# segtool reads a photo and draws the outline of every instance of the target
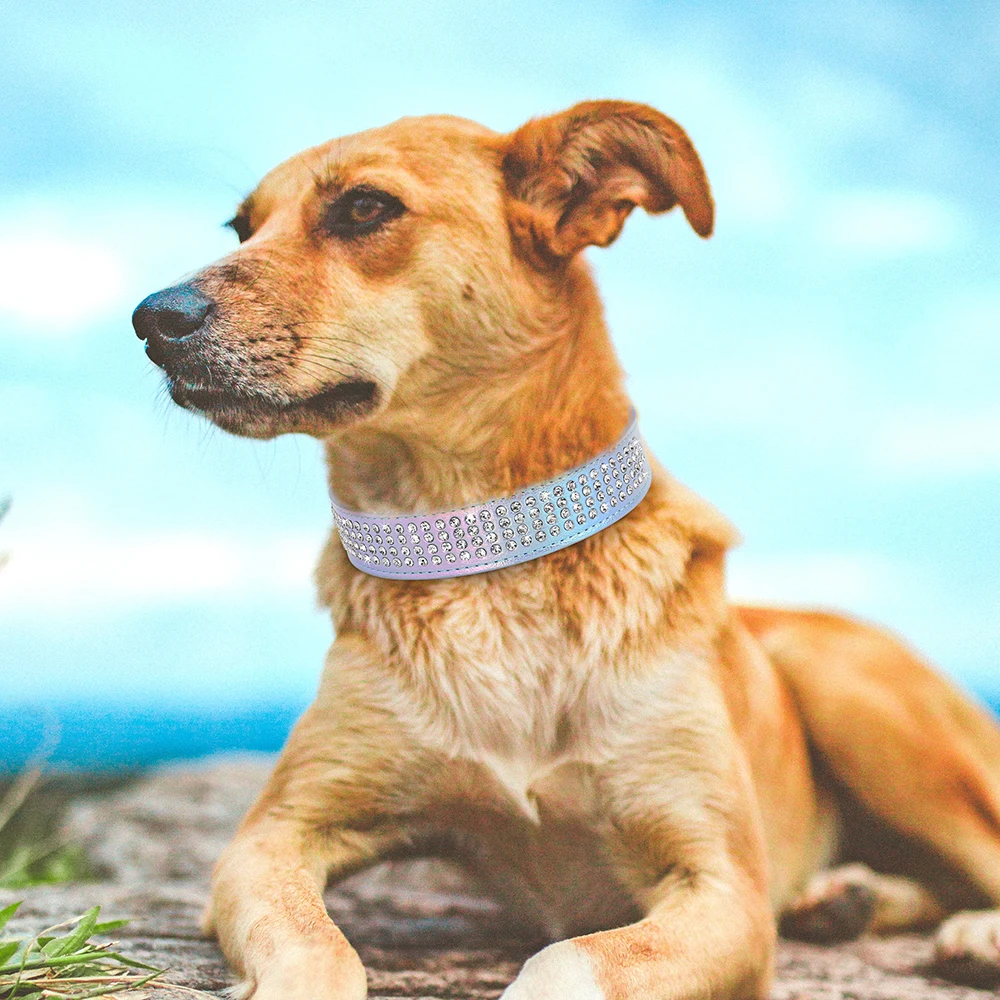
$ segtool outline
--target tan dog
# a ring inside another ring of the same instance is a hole
[[[315,703],[298,723],[263,794],[217,866],[208,922],[254,1000],[357,1000],[366,994],[365,969],[321,902],[324,884],[385,857],[445,846],[489,883],[519,917],[536,923],[557,941],[528,961],[505,1000],[660,1000],[667,997],[761,997],[769,988],[777,917],[791,933],[821,938],[934,923],[959,908],[1000,906],[1000,733],[988,718],[885,632],[830,615],[731,607],[725,593],[725,555],[735,536],[725,519],[654,464],[650,493],[629,516],[575,546],[502,571],[441,581],[387,581],[354,570],[336,536],[327,545],[316,578],[337,630]],[[264,437],[299,430],[324,439],[332,488],[348,507],[382,514],[432,512],[500,496],[591,459],[622,433],[630,407],[582,248],[612,243],[635,205],[659,213],[678,204],[700,236],[712,230],[713,205],[701,163],[683,130],[653,108],[618,102],[589,102],[504,135],[450,116],[409,119],[308,150],[270,172],[231,222],[243,246],[185,284],[147,298],[134,321],[178,402],[237,434]],[[1000,963],[1000,912],[953,915],[938,932],[941,954],[989,969]]]

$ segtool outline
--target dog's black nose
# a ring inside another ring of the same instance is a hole
[[[179,285],[159,291],[147,297],[136,308],[132,316],[132,323],[138,337],[145,340],[151,340],[158,337],[176,340],[192,334],[201,328],[214,305],[213,301],[191,285]]]

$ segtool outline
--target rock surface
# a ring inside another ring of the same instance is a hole
[[[16,933],[33,932],[100,904],[104,918],[129,917],[131,924],[117,933],[123,952],[170,970],[165,980],[187,989],[158,989],[155,996],[180,1000],[196,990],[213,997],[234,983],[216,946],[198,933],[198,915],[206,899],[210,867],[265,779],[270,758],[214,759],[201,766],[163,769],[139,783],[110,795],[81,800],[71,806],[66,833],[83,844],[106,878],[101,882],[0,892],[0,907],[19,897],[26,901],[10,930]],[[327,893],[328,910],[358,950],[368,969],[371,1000],[452,1000],[485,1000],[498,997],[528,955],[539,946],[518,933],[497,905],[477,891],[459,870],[441,861],[387,863],[341,883]],[[926,936],[908,935],[866,939],[830,948],[781,941],[772,997],[776,1000],[982,1000],[997,994],[947,983],[927,971],[932,949]]]

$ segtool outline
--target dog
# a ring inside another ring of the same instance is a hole
[[[394,580],[358,568],[334,529],[317,568],[318,590],[336,629],[315,701],[293,729],[268,784],[216,866],[206,921],[253,1000],[359,1000],[366,995],[365,968],[322,904],[325,884],[392,855],[444,852],[472,869],[511,910],[552,942],[528,960],[502,1000],[647,1000],[766,996],[777,930],[814,940],[937,925],[938,958],[987,978],[1000,967],[1000,732],[991,719],[887,632],[837,615],[731,605],[725,592],[725,558],[737,536],[726,519],[649,458],[647,492],[625,516],[565,547],[483,573]],[[630,405],[583,249],[612,243],[635,206],[656,214],[678,206],[698,236],[710,236],[715,209],[702,162],[682,127],[650,106],[593,100],[502,134],[454,116],[410,118],[311,148],[271,170],[230,221],[242,245],[231,254],[139,304],[132,321],[176,402],[238,436],[308,433],[324,442],[331,493],[344,508],[386,520],[484,503],[560,476],[613,446],[630,420]]]

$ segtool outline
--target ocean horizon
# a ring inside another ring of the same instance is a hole
[[[278,701],[225,707],[183,706],[102,706],[90,704],[26,705],[0,708],[0,776],[16,773],[41,755],[48,770],[101,772],[137,770],[171,762],[192,761],[218,753],[275,753],[280,750],[297,718],[308,704]],[[1000,718],[1000,693],[971,692],[974,699]]]
[[[178,706],[101,706],[89,704],[33,705],[0,708],[0,775],[15,773],[35,758],[42,757],[48,770],[107,771],[140,769],[173,761],[193,760],[218,753],[235,752],[278,752],[306,703],[276,702],[214,708]]]

